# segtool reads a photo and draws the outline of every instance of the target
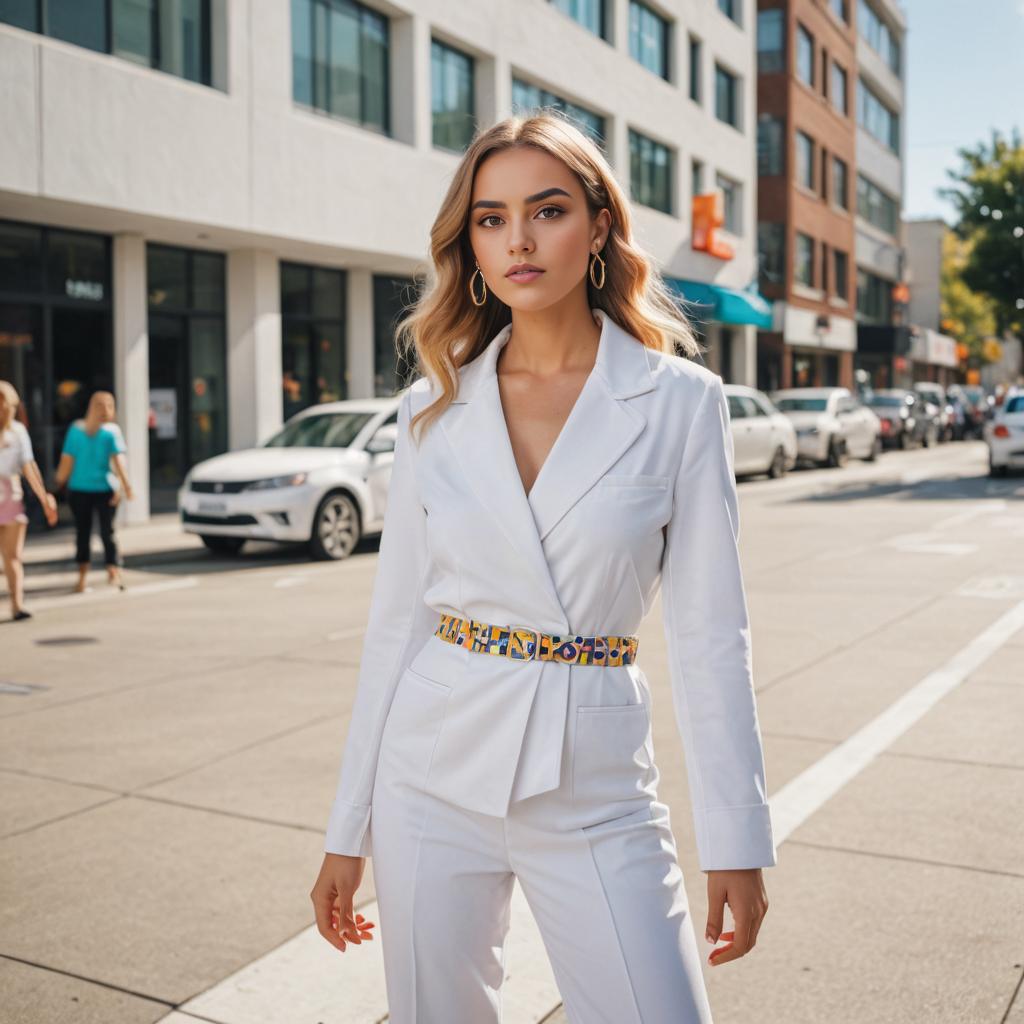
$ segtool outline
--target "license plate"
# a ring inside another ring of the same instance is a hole
[[[217,515],[225,515],[227,511],[227,504],[223,502],[199,501],[197,510],[201,513],[205,513]]]

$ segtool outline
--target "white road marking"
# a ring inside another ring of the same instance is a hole
[[[771,796],[773,832],[777,846],[783,842],[830,798],[929,711],[933,706],[962,682],[1024,626],[1024,600],[1013,607],[958,652],[943,666],[925,677],[883,712]]]
[[[388,1011],[380,934],[371,941],[349,946],[344,954],[332,948],[312,926],[163,1017],[158,1024],[187,1024],[199,1020],[230,1024],[308,1024],[312,1021],[329,1021],[333,1024],[375,1024],[387,1019]],[[513,886],[511,929],[508,938],[502,1000],[504,1024],[536,1024],[560,1003],[560,997],[540,935],[518,882]],[[381,927],[375,902],[358,911]]]
[[[32,599],[31,610],[46,610],[67,607],[74,607],[110,599],[124,600],[131,597],[147,596],[156,593],[192,588],[199,585],[199,577],[190,576],[179,579],[134,585],[129,583],[124,591],[104,583],[101,588],[92,586],[83,594],[73,593],[54,598],[39,597]]]
[[[993,576],[995,577],[975,578],[967,581],[955,591],[956,596],[975,597],[1004,600],[1016,599],[1024,597],[1024,576]]]

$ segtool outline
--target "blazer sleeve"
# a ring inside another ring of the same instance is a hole
[[[687,435],[674,487],[672,517],[667,527],[663,563],[662,607],[675,714],[684,748],[699,862],[702,871],[773,866],[777,862],[767,793],[763,753],[753,687],[751,634],[738,546],[739,528],[738,504],[734,473],[734,452],[727,400],[721,379],[715,374],[699,401]]]
[[[427,572],[425,511],[419,499],[416,481],[416,446],[409,431],[410,395],[407,389],[399,407],[397,436],[380,543],[377,567],[370,602],[354,702],[340,766],[337,788],[326,831],[324,849],[326,853],[371,856],[370,814],[373,788],[383,729],[399,679],[438,623],[438,614],[423,603]]]

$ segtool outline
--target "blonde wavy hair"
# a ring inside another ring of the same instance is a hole
[[[688,303],[665,285],[650,256],[634,241],[629,199],[600,149],[568,116],[551,107],[534,114],[510,116],[474,136],[456,170],[430,231],[430,255],[434,271],[433,282],[396,326],[396,348],[400,355],[419,367],[440,392],[439,397],[412,418],[411,427],[424,420],[420,433],[442,414],[458,393],[459,368],[479,355],[496,333],[511,322],[511,308],[488,291],[486,302],[479,308],[472,302],[468,283],[476,267],[469,239],[469,213],[475,176],[483,160],[494,152],[532,146],[560,159],[579,178],[592,218],[605,206],[611,215],[610,230],[601,257],[607,266],[604,287],[598,291],[588,277],[588,306],[603,309],[613,321],[649,348],[692,357],[703,351],[684,309]]]

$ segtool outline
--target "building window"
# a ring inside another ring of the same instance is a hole
[[[830,0],[829,4],[830,8],[835,16],[844,23],[848,23],[849,19],[849,14],[847,0]]]
[[[692,196],[703,194],[704,190],[704,164],[701,160],[694,159],[691,166],[692,184]]]
[[[847,75],[844,69],[833,61],[831,67],[831,101],[836,110],[845,116],[848,112],[847,101]]]
[[[386,17],[351,0],[292,0],[293,97],[295,101],[334,116],[386,134],[390,132],[389,99],[389,23]]]
[[[718,119],[735,127],[739,128],[738,91],[738,81],[737,77],[716,63],[715,68],[715,97],[716,115]]]
[[[892,283],[861,268],[857,268],[857,288],[856,307],[858,319],[874,323],[889,324],[892,320],[892,300],[891,295]]]
[[[345,350],[345,316],[346,276],[344,271],[281,261],[280,270],[282,337],[282,380],[284,419],[288,419],[297,413],[316,404],[348,398]]]
[[[796,62],[798,78],[810,87],[814,88],[814,37],[798,22],[797,27],[797,58]]]
[[[672,198],[673,163],[671,149],[631,129],[629,133],[630,159],[630,185],[633,199],[642,204],[669,214],[674,213]]]
[[[797,181],[809,189],[814,190],[814,143],[812,138],[801,130],[797,130],[795,139],[796,151],[796,161]]]
[[[784,173],[784,164],[783,155],[784,123],[781,118],[765,114],[758,118],[757,151],[758,176],[780,175]]]
[[[551,0],[554,7],[562,12],[600,38],[606,38],[605,14],[603,0]]]
[[[810,286],[814,286],[814,242],[811,237],[801,232],[796,232],[796,242],[794,255],[795,259],[794,266],[794,277],[797,282]]]
[[[701,87],[702,71],[702,48],[701,41],[690,35],[689,40],[689,84],[690,98],[698,104],[702,102],[702,91]]]
[[[433,145],[460,153],[468,146],[475,132],[474,64],[473,57],[436,40],[432,40],[431,47],[432,89],[432,121]]]
[[[829,289],[829,248],[826,242],[822,239],[821,246],[821,260],[820,264],[821,270],[821,281],[820,286],[827,296]]]
[[[895,152],[899,153],[899,117],[867,86],[862,78],[858,78],[858,124],[878,141]]]
[[[374,366],[374,394],[378,397],[389,397],[408,385],[417,376],[417,368],[404,351],[400,357],[397,345],[396,330],[399,322],[418,301],[425,284],[425,279],[382,275],[373,275]]]
[[[848,253],[837,249],[833,249],[833,259],[835,290],[837,297],[848,302],[849,294],[849,274]]]
[[[827,99],[829,95],[829,53],[823,46],[820,50],[821,62],[820,86],[822,94]]]
[[[740,25],[740,10],[741,0],[717,0],[719,10],[736,23]]]
[[[666,80],[670,79],[669,62],[669,39],[670,29],[669,22],[645,5],[635,0],[631,0],[629,8],[629,43],[631,56],[644,67]]]
[[[783,287],[785,283],[785,224],[770,222],[759,222],[758,227],[758,253],[759,281],[762,285]]]
[[[724,227],[726,231],[738,236],[742,234],[742,192],[740,183],[722,174],[716,174],[716,186],[723,194]]]
[[[897,202],[864,176],[858,173],[857,184],[857,213],[874,226],[894,236],[897,232],[898,210]]]
[[[833,200],[835,204],[845,210],[849,210],[849,195],[848,190],[849,184],[848,167],[845,161],[833,155]]]
[[[605,145],[605,118],[526,81],[516,78],[512,82],[512,108],[515,113],[535,111],[548,107],[554,108],[564,113],[570,118],[603,149]]]
[[[759,73],[777,73],[785,70],[785,11],[779,7],[758,12],[757,27],[757,65]]]
[[[207,85],[211,83],[210,24],[210,0],[0,0],[0,21],[99,52],[108,53],[144,66]]]
[[[879,15],[869,0],[860,0],[858,10],[858,27],[860,34],[873,50],[878,53],[897,77],[901,77],[901,44],[895,33]]]

